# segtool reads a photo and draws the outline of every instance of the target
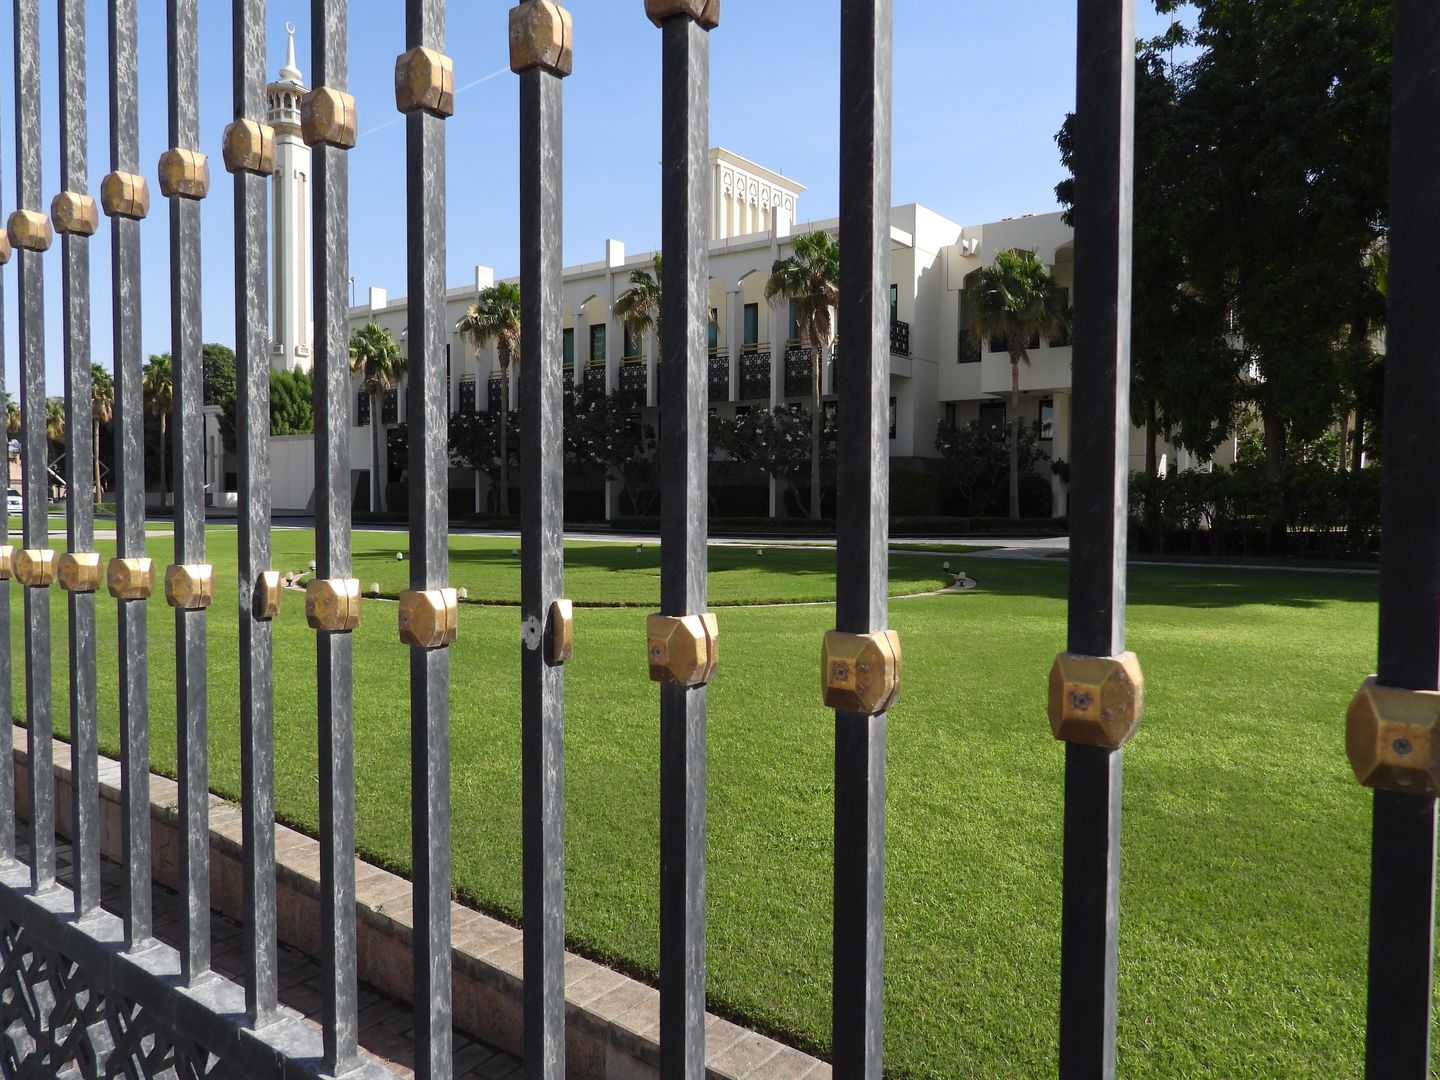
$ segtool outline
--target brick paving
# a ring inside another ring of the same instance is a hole
[[[358,989],[359,1039],[364,1052],[405,1080],[414,1078],[413,1012],[410,1006],[361,983]],[[278,947],[278,988],[281,1004],[318,1028],[321,1003],[319,984],[321,969],[317,960],[282,942]],[[457,1030],[453,1032],[455,1080],[519,1080],[522,1074],[520,1061]],[[215,971],[238,983],[243,979],[242,924],[217,912],[211,912],[212,966]],[[180,939],[181,897],[159,883],[153,883],[155,936],[168,945],[177,946]],[[102,903],[105,909],[119,916],[123,899],[122,866],[106,858],[102,862]],[[62,841],[57,848],[57,878],[67,886],[72,883],[70,846]],[[19,858],[28,862],[28,824],[21,822],[17,831]]]

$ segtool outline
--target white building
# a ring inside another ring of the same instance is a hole
[[[1005,424],[1011,381],[1008,353],[997,345],[973,340],[961,297],[967,278],[1005,249],[1032,249],[1066,290],[1073,288],[1073,232],[1058,212],[963,226],[919,204],[907,204],[891,209],[891,336],[890,369],[892,470],[938,468],[935,431],[940,420]],[[836,219],[800,224],[797,209],[805,187],[723,148],[711,149],[712,187],[710,406],[722,415],[810,399],[809,342],[800,342],[790,309],[765,302],[763,290],[774,261],[789,254],[791,237],[817,229],[838,230]],[[628,253],[622,241],[611,239],[601,259],[564,269],[563,297],[565,383],[621,395],[642,419],[652,421],[657,401],[656,350],[650,336],[634,340],[615,316],[615,302],[629,287],[632,270],[652,268],[654,252]],[[1052,460],[1069,460],[1071,353],[1068,337],[1034,342],[1020,374],[1022,420],[1042,423],[1042,447]],[[494,273],[477,265],[474,280],[448,289],[446,319],[452,330],[446,349],[450,412],[499,408],[499,362],[493,344],[478,356],[453,328]],[[370,402],[357,381],[351,400],[353,489],[364,506],[371,464]],[[407,303],[371,287],[366,302],[349,310],[352,331],[373,320],[402,340]],[[305,283],[308,253],[294,272],[296,251],[276,248],[277,328],[282,328],[281,311],[303,313],[306,289],[296,298],[290,282]],[[303,510],[313,505],[313,483],[292,469],[275,495],[277,509]],[[472,491],[477,506],[486,506],[485,480],[471,470],[452,469],[450,488]],[[406,385],[387,394],[380,423],[404,422]],[[285,338],[288,322],[275,345],[288,358],[309,363],[308,338]],[[1065,513],[1066,489],[1059,477],[1050,477],[1053,514]],[[1138,433],[1132,441],[1132,468],[1143,468],[1143,442]],[[301,183],[307,166],[296,158],[284,184]],[[826,366],[821,384],[828,403],[832,403],[833,373]],[[298,465],[305,456],[300,447],[276,446]],[[291,62],[275,88],[300,81]],[[615,491],[604,493],[605,515],[617,512]],[[769,484],[770,513],[780,511],[781,495]],[[282,199],[276,194],[277,246],[281,232]],[[511,407],[518,405],[518,385],[512,368]]]
[[[272,236],[272,323],[271,364],[276,370],[312,369],[311,274],[311,151],[302,139],[300,123],[300,102],[307,89],[296,63],[294,25],[286,23],[289,36],[287,58],[277,81],[267,85],[267,123],[274,127],[276,167],[271,192],[273,213]]]

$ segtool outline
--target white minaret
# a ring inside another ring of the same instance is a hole
[[[272,188],[273,219],[272,368],[284,370],[312,369],[310,303],[310,195],[308,187],[312,156],[300,133],[300,102],[307,90],[296,65],[295,26],[287,22],[288,42],[287,58],[276,82],[267,85],[268,122],[275,130],[276,171]]]

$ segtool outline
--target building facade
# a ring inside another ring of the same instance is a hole
[[[963,226],[919,204],[906,204],[891,210],[890,456],[893,470],[938,468],[935,433],[939,422],[1006,424],[1011,386],[1010,358],[1001,343],[975,340],[963,299],[966,282],[1001,251],[1019,248],[1034,251],[1064,289],[1073,290],[1073,232],[1058,212]],[[813,357],[788,305],[767,303],[763,291],[774,262],[790,254],[793,237],[816,229],[838,231],[836,219],[801,223],[797,213],[804,186],[729,151],[718,147],[710,152],[713,182],[708,385],[711,411],[726,416],[792,402],[809,406]],[[655,424],[658,397],[657,356],[653,335],[632,336],[615,314],[616,301],[631,287],[631,271],[653,269],[654,252],[628,253],[623,241],[611,239],[601,259],[565,268],[563,280],[563,350],[565,387],[617,395],[642,423]],[[1021,421],[1040,424],[1041,448],[1052,462],[1069,460],[1071,348],[1065,333],[1031,343],[1029,363],[1020,365]],[[473,280],[447,290],[449,408],[452,413],[500,409],[502,385],[495,346],[476,353],[454,327],[495,275],[478,265]],[[364,505],[372,463],[371,404],[357,377],[351,397],[351,458],[357,498]],[[351,332],[374,320],[403,343],[408,305],[375,287],[350,313]],[[277,329],[281,329],[280,311],[304,311],[290,284],[308,280],[308,245],[303,259],[277,249]],[[471,491],[479,508],[487,506],[487,481],[473,470],[454,469],[450,488]],[[385,395],[378,422],[390,427],[405,420],[405,381]],[[276,509],[304,510],[312,488],[290,476]],[[822,352],[821,384],[827,408],[833,406],[833,352],[845,348],[840,342]],[[1067,512],[1063,471],[1047,472],[1054,516]],[[307,321],[303,348],[277,333],[276,354],[310,362]],[[1143,468],[1143,442],[1137,433],[1132,440],[1132,469]],[[299,74],[290,64],[275,87],[299,84]],[[783,495],[770,483],[770,513],[783,510]],[[1168,445],[1162,447],[1167,467],[1187,466]],[[606,516],[619,511],[616,491],[605,492]],[[508,385],[512,409],[518,404],[517,366]],[[307,269],[281,276],[294,260]],[[277,198],[277,244],[283,211]],[[296,174],[309,168],[294,161]]]

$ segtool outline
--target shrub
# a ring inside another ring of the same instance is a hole
[[[935,513],[937,480],[934,474],[924,470],[897,470],[890,473],[890,511],[893,516],[927,516]]]

